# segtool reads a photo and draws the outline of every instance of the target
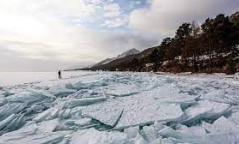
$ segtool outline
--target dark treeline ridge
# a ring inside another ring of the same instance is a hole
[[[112,62],[107,65],[92,68],[92,70],[102,69],[103,70],[137,71],[158,71],[179,73],[180,72],[203,72],[210,73],[221,72],[229,74],[233,74],[238,70],[239,66],[239,56],[238,58],[239,50],[239,11],[231,16],[225,16],[224,14],[220,14],[213,18],[207,18],[203,24],[199,25],[195,22],[189,23],[184,23],[177,29],[174,37],[168,37],[164,39],[160,45],[149,49],[140,53],[141,54],[134,55]]]

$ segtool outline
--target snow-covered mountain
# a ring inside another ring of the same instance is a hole
[[[236,24],[239,24],[239,11],[234,14],[230,16],[230,21]]]
[[[101,61],[98,63],[91,66],[90,67],[98,66],[107,64],[116,59],[117,58],[106,58],[105,60]]]
[[[99,66],[107,64],[117,59],[123,58],[127,56],[136,54],[140,53],[140,51],[134,48],[132,49],[131,49],[121,54],[116,57],[110,58],[104,59],[106,60],[101,61],[98,63],[90,67],[96,66]]]
[[[126,57],[127,56],[136,54],[140,53],[140,51],[134,48],[132,49],[131,49],[125,52],[120,55],[117,56],[117,59]]]

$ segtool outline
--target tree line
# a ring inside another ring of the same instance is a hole
[[[219,14],[214,18],[208,18],[200,25],[195,22],[187,23],[183,23],[176,31],[174,37],[168,37],[162,40],[161,44],[156,48],[152,52],[147,58],[143,59],[132,59],[131,64],[130,70],[142,71],[146,68],[145,63],[152,63],[149,68],[154,71],[182,72],[188,72],[186,71],[197,72],[204,72],[211,73],[216,72],[235,73],[238,60],[238,56],[239,52],[238,48],[239,42],[239,18],[234,16],[229,17],[223,14]]]

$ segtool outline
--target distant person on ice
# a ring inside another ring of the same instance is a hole
[[[62,78],[60,69],[58,72],[58,76],[60,80]]]

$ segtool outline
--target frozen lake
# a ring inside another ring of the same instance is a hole
[[[47,81],[56,80],[58,79],[58,75],[57,72],[0,72],[0,85],[11,85],[20,84],[36,82]],[[78,71],[76,72],[62,72],[62,78],[64,79],[77,77],[86,73],[82,71]]]
[[[206,75],[208,74],[174,74],[160,73],[156,74],[152,73],[114,72],[80,72],[63,72],[63,79],[59,80],[56,73],[2,73],[1,76],[3,84],[15,84],[40,81],[39,83],[34,83],[12,86],[3,86],[0,90],[0,144],[17,144],[21,143],[28,144],[46,144],[50,143],[59,144],[184,144],[239,144],[239,125],[238,121],[239,117],[239,86],[238,75],[233,75],[229,76],[222,74]]]

